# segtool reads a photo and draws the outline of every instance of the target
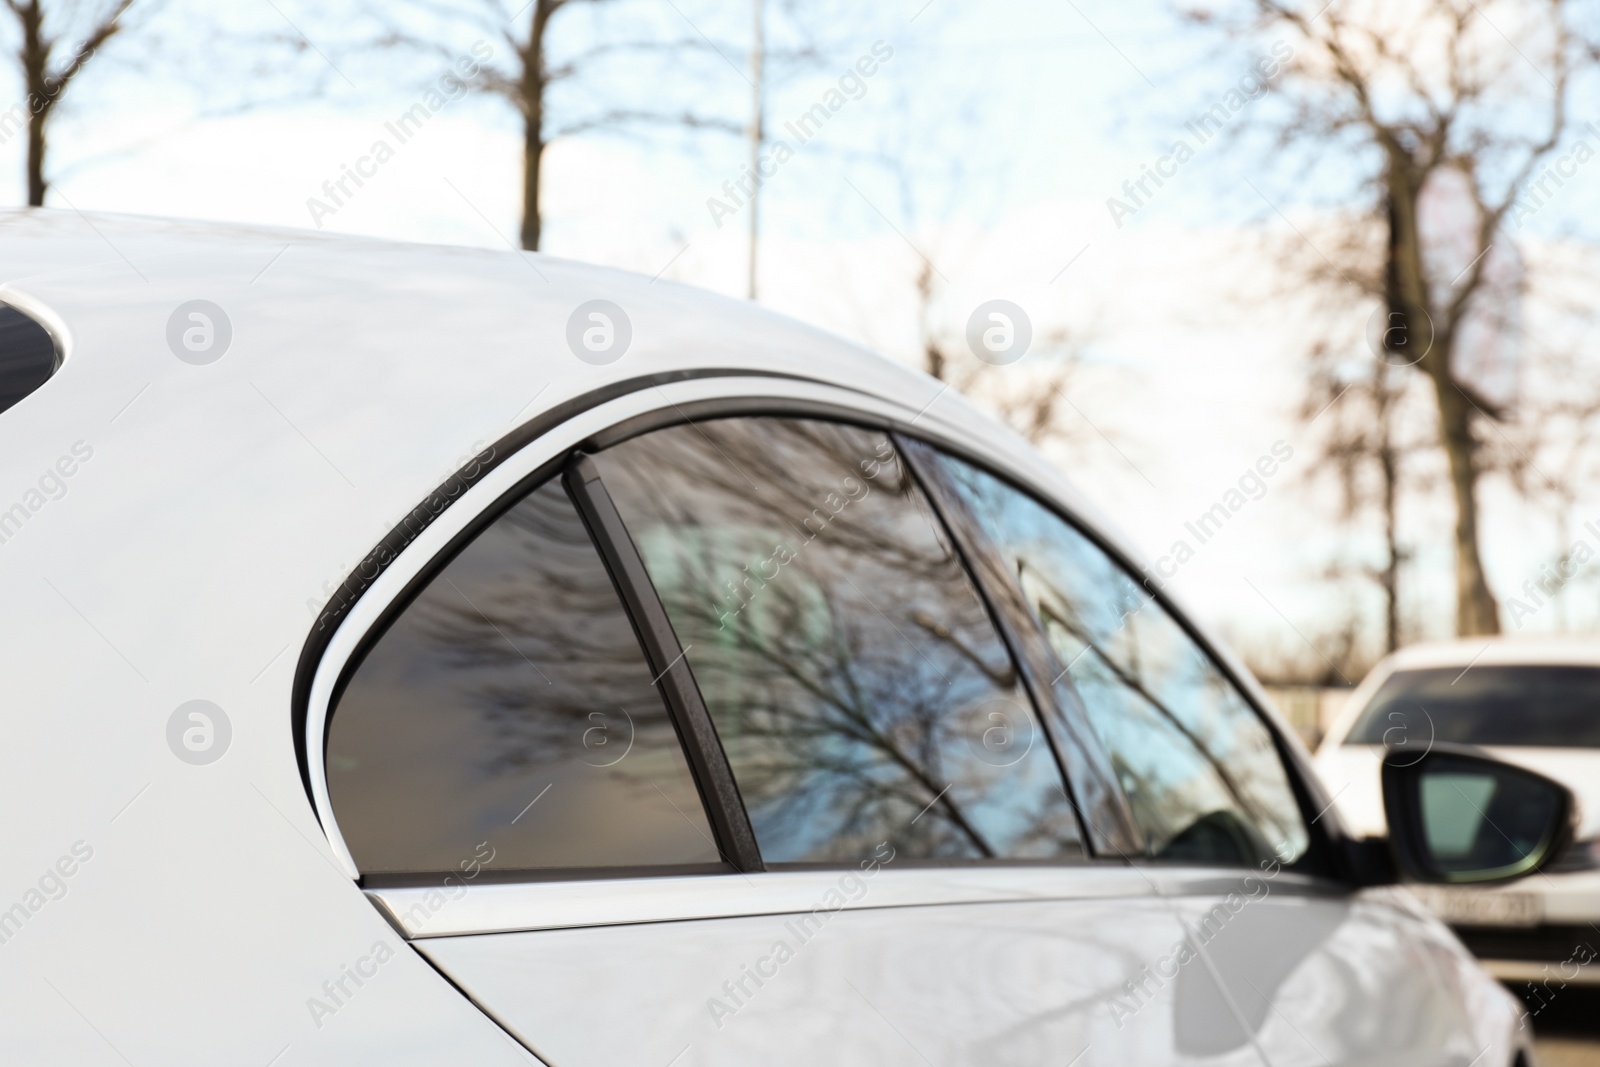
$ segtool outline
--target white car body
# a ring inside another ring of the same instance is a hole
[[[1523,638],[1479,638],[1417,645],[1395,652],[1376,665],[1349,698],[1316,751],[1315,765],[1347,826],[1358,836],[1378,837],[1387,834],[1379,772],[1385,749],[1382,745],[1350,743],[1346,740],[1382,686],[1397,672],[1441,668],[1462,671],[1499,665],[1600,667],[1600,641],[1579,638],[1527,637]],[[1517,938],[1498,939],[1484,965],[1502,980],[1600,985],[1600,966],[1562,966],[1577,951],[1579,959],[1589,955],[1581,946],[1600,943],[1600,934],[1587,935],[1600,920],[1600,863],[1585,870],[1553,870],[1511,885],[1489,888],[1437,890],[1423,887],[1416,892],[1450,922],[1462,928],[1525,930],[1531,943],[1541,940],[1540,930],[1572,928],[1579,938],[1548,938],[1554,945],[1531,944],[1528,958],[1510,955]],[[1483,750],[1501,761],[1526,767],[1565,785],[1577,797],[1578,819],[1575,836],[1579,849],[1592,848],[1600,835],[1600,748],[1488,745]],[[1424,751],[1432,738],[1408,736],[1402,743]]]
[[[1531,1064],[1531,1041],[1514,1000],[1482,971],[1446,928],[1396,888],[1353,890],[1327,875],[1097,861],[1071,865],[885,869],[729,1020],[706,1005],[840,884],[839,870],[363,889],[329,804],[318,742],[338,668],[412,575],[529,472],[617,423],[708,402],[802,404],[874,418],[978,456],[1135,555],[1037,453],[935,381],[844,341],[741,302],[642,277],[537,255],[404,245],[297,232],[33,210],[0,220],[0,298],[48,326],[65,359],[51,380],[0,416],[0,510],[25,509],[0,546],[0,671],[6,690],[0,797],[9,815],[0,869],[0,1061],[18,1064],[549,1064],[553,1067],[850,1064]],[[599,297],[627,308],[633,340],[621,359],[601,366],[574,357],[565,337],[574,308]],[[168,745],[174,710],[196,699],[224,708],[232,736],[220,760],[193,766]],[[203,366],[178,357],[167,332],[176,308],[211,300],[232,324],[227,352]],[[1241,890],[1251,898],[1189,966],[1174,957],[1191,933]],[[1293,734],[1268,716],[1313,814],[1328,802]],[[373,549],[430,498],[437,516],[377,566]],[[79,456],[61,492],[39,493],[40,478],[64,456]],[[1215,651],[1259,709],[1268,703],[1244,669]],[[1343,833],[1331,812],[1311,827],[1325,848]]]

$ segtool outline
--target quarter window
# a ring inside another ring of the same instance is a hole
[[[1093,729],[1106,750],[1152,857],[1198,863],[1251,864],[1274,857],[1289,863],[1305,852],[1309,836],[1270,730],[1209,656],[1135,580],[1084,534],[1030,496],[961,461],[944,456],[946,467],[973,515],[1016,576],[1063,669],[1056,683],[1065,702],[1080,697]]]
[[[6,410],[37,389],[55,373],[60,365],[53,338],[38,322],[9,305],[0,305],[0,412]]]
[[[363,874],[456,871],[475,863],[511,870],[715,865],[718,859],[706,816],[674,728],[610,578],[566,493],[555,480],[534,491],[489,526],[439,572],[381,635],[351,674],[330,721],[326,759],[330,798],[348,847]]]
[[[901,860],[1050,859],[1081,854],[1076,821],[1046,737],[980,597],[927,500],[886,433],[803,419],[749,417],[678,426],[628,441],[595,458],[657,588],[721,737],[766,863],[835,863],[856,861],[887,841]]]

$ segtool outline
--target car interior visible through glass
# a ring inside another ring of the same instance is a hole
[[[1466,670],[1456,667],[1398,670],[1384,682],[1344,741],[1346,745],[1424,746],[1430,741],[1485,745],[1600,748],[1600,668],[1571,665],[1514,665],[1478,664]]]

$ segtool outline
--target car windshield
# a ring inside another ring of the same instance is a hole
[[[1425,747],[1434,741],[1484,745],[1600,748],[1600,668],[1580,666],[1484,666],[1398,671],[1383,684],[1344,743]]]

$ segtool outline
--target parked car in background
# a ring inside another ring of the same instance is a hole
[[[1399,759],[1416,758],[1440,743],[1475,745],[1503,760],[1560,781],[1577,795],[1581,815],[1572,844],[1537,877],[1500,887],[1417,887],[1414,891],[1451,926],[1494,974],[1506,980],[1544,981],[1552,976],[1573,984],[1600,984],[1600,799],[1600,640],[1557,638],[1493,638],[1412,646],[1382,660],[1358,687],[1318,748],[1315,764],[1347,824],[1358,836],[1387,834],[1379,769],[1386,752]]]
[[[1515,1002],[1399,884],[1534,877],[1570,834],[1572,791],[1537,774],[1448,745],[1381,771],[1394,834],[1374,845],[1346,833],[1304,751],[1247,672],[1177,603],[1147,590],[1129,544],[1028,444],[925,375],[748,303],[554,257],[34,210],[5,217],[0,234],[0,676],[5,678],[0,867],[0,1062],[8,1064],[546,1064],[556,1067],[883,1065],[1527,1065],[1532,1044]]]

